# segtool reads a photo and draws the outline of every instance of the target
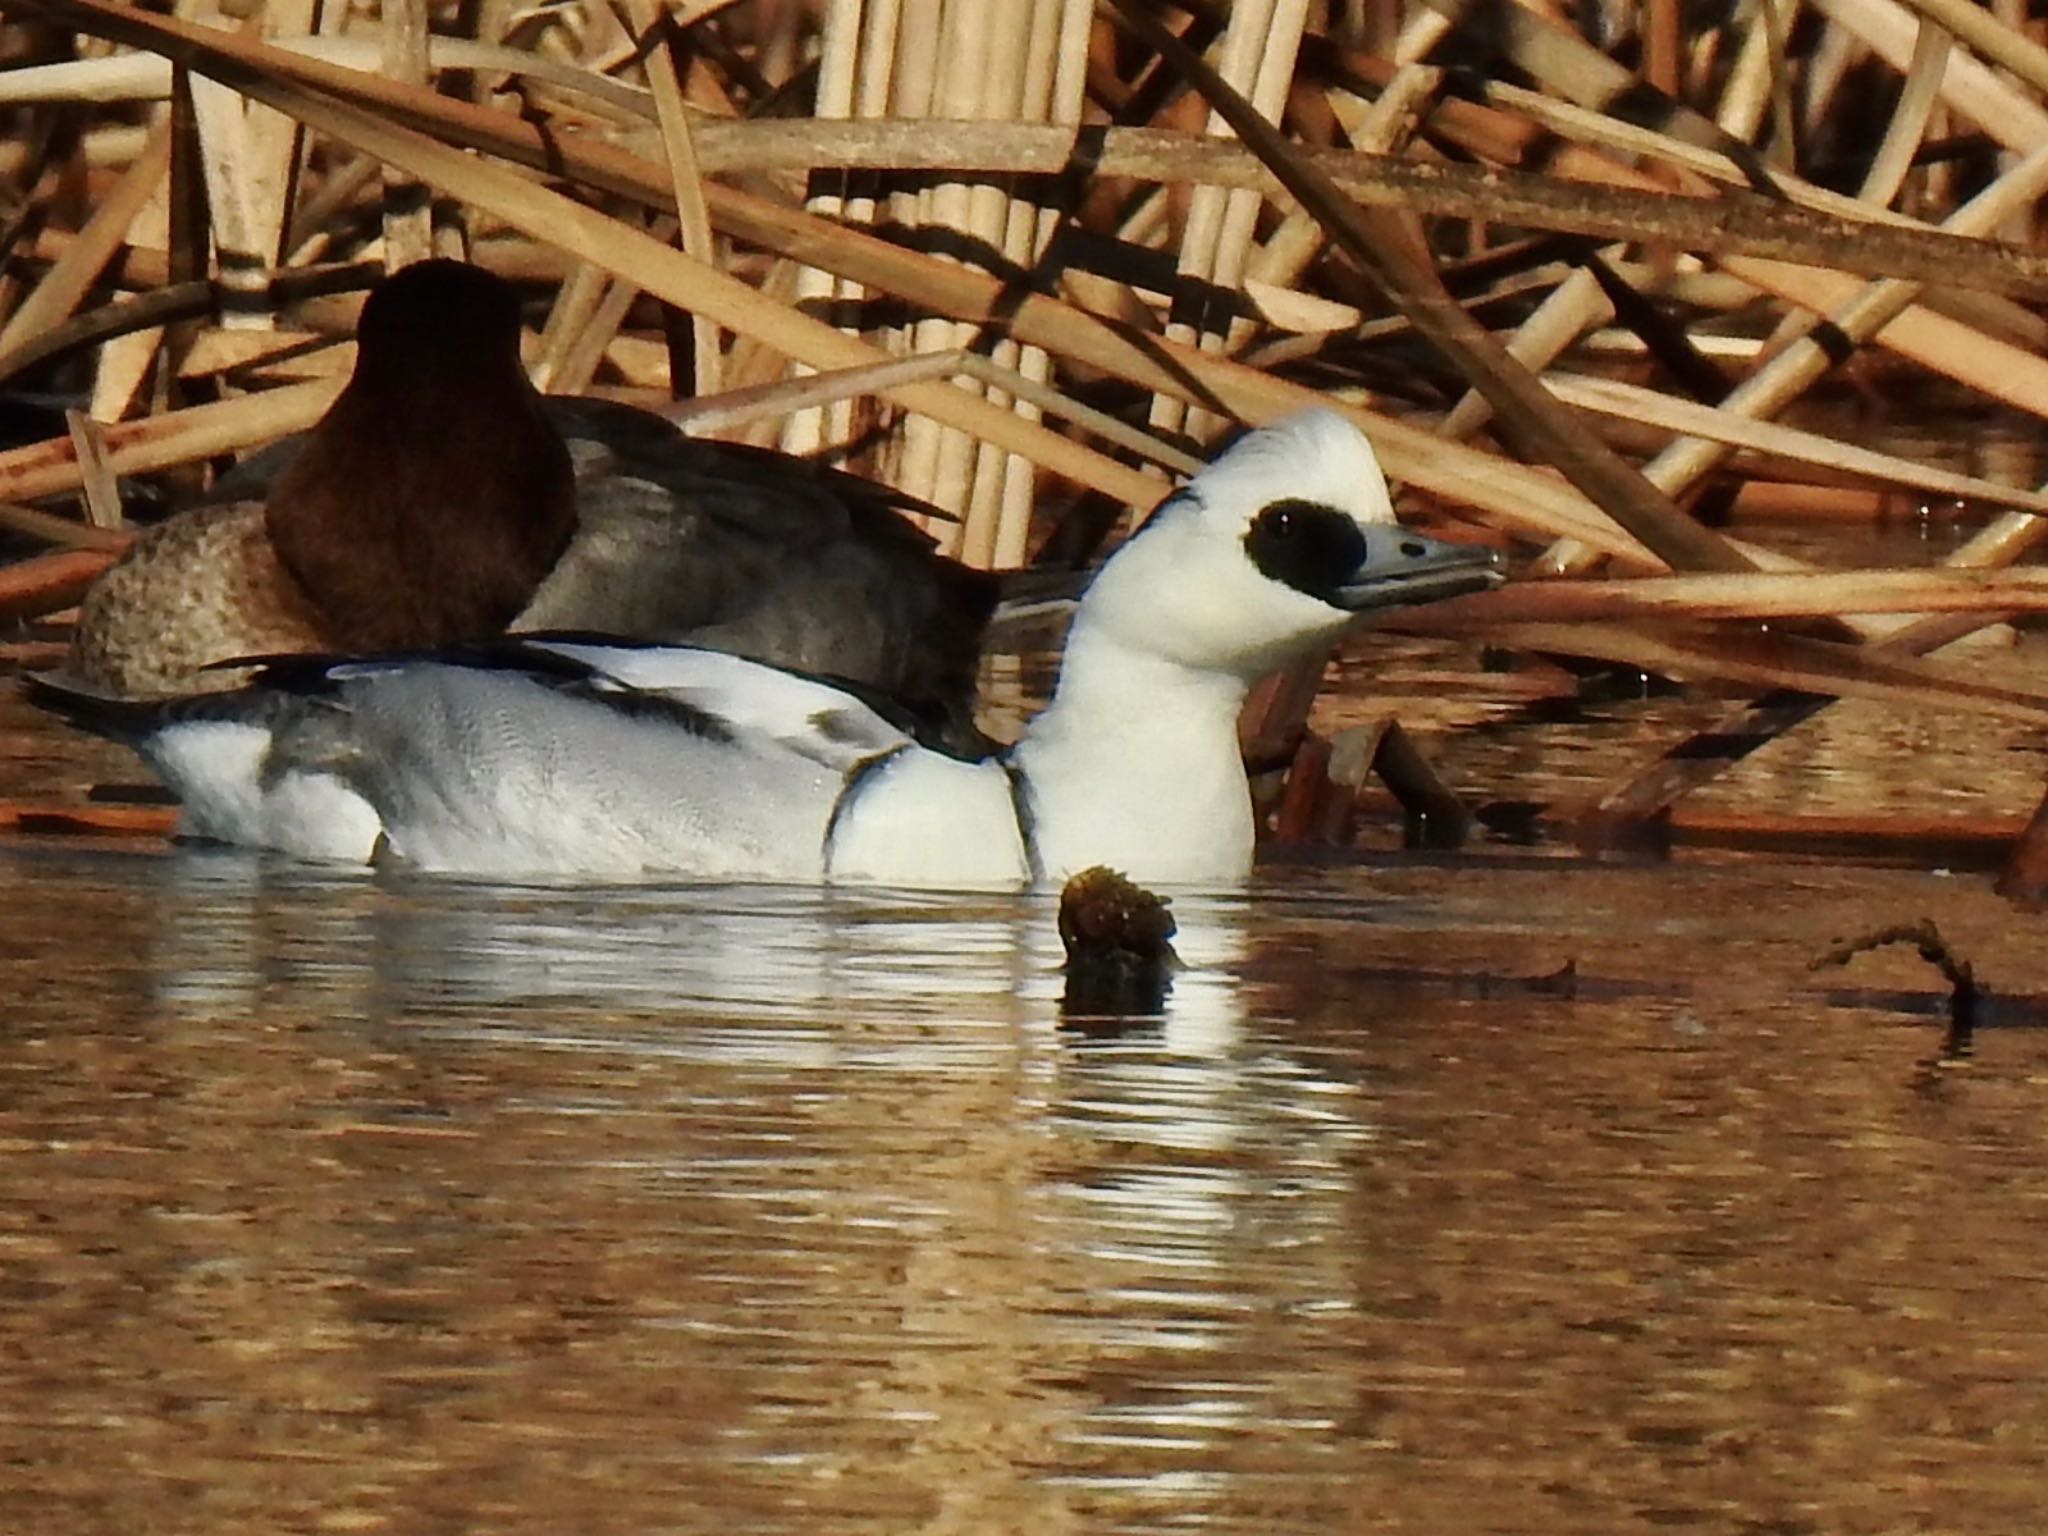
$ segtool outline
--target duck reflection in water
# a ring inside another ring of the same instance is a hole
[[[858,1502],[865,1464],[888,1467],[887,1509],[943,1498],[975,1529],[1058,1528],[1077,1479],[1128,1467],[1134,1433],[1219,1467],[1257,1426],[1299,1416],[1303,1360],[1353,1285],[1345,1182],[1371,1103],[1245,1020],[1238,952],[1253,905],[1235,898],[1178,898],[1184,969],[1157,1025],[1117,1039],[1076,1039],[1057,1028],[1061,970],[1052,903],[1042,894],[973,898],[759,886],[571,890],[310,872],[229,855],[133,862],[160,889],[126,948],[157,987],[154,1023],[125,1048],[147,1089],[109,1111],[123,1142],[147,1142],[165,1210],[224,1218],[124,1222],[162,1257],[125,1315],[180,1343],[147,1388],[258,1404],[353,1402],[362,1384],[399,1380],[431,1402],[459,1390],[462,1415],[365,1416],[350,1445],[405,1468],[497,1464],[504,1424],[531,1425],[555,1446],[609,1456],[607,1436],[659,1427],[662,1467],[771,1468],[823,1496]],[[680,1416],[650,1386],[695,1373],[715,1383]],[[64,1114],[77,1108],[61,1073],[46,1085]],[[1246,1305],[1247,1264],[1258,1266],[1258,1307]],[[448,1387],[447,1360],[481,1362]],[[277,1409],[279,1440],[307,1416]]]

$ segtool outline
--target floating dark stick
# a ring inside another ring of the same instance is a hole
[[[1832,965],[1843,965],[1860,953],[1896,943],[1913,943],[1922,959],[1935,966],[1951,986],[1949,1027],[1942,1046],[1943,1057],[1968,1056],[1978,1018],[1980,994],[1970,963],[1955,955],[1929,917],[1917,921],[1884,927],[1831,948],[1811,962],[1810,970]]]
[[[1178,960],[1170,941],[1176,930],[1168,900],[1140,887],[1115,871],[1099,865],[1072,877],[1063,888],[1057,925],[1067,955],[1062,1014],[1068,1020],[1146,1017],[1159,1015]]]

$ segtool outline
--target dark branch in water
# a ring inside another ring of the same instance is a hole
[[[1953,953],[1930,917],[1918,921],[1888,926],[1834,946],[1811,961],[1810,970],[1832,965],[1844,965],[1856,955],[1895,943],[1914,944],[1921,958],[1936,967],[1951,986],[1949,1027],[1941,1049],[1944,1058],[1968,1056],[1979,1014],[1980,992],[1970,963]]]

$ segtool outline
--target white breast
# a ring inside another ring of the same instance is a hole
[[[1033,867],[1016,814],[1011,779],[999,762],[968,763],[922,748],[909,748],[875,765],[851,790],[830,836],[827,876],[838,882],[962,888],[1014,887],[1030,882]]]

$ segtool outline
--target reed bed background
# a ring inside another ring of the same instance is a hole
[[[1730,5],[1418,0],[358,0],[8,0],[0,30],[0,380],[15,426],[0,450],[0,617],[58,613],[124,544],[136,509],[196,491],[236,455],[316,420],[345,378],[359,293],[379,273],[434,251],[467,255],[550,301],[528,356],[543,389],[604,392],[669,411],[690,430],[832,456],[953,513],[932,531],[975,564],[1084,560],[1128,527],[1227,431],[1318,401],[1346,410],[1373,438],[1409,517],[1509,549],[1521,581],[1413,620],[1514,648],[1606,658],[1734,689],[1792,690],[1740,708],[1729,723],[1767,738],[1848,693],[2048,723],[2048,691],[2005,655],[1948,650],[1971,633],[2048,607],[2048,574],[2024,562],[2048,529],[2048,476],[2031,444],[2048,412],[2048,260],[2036,237],[2048,174],[2048,52],[2022,6],[1951,0],[1740,0]],[[1743,536],[1751,512],[1847,519],[1958,501],[1988,512],[1981,530],[1934,570],[1813,572]],[[1652,816],[1712,769],[1621,763],[1587,819]],[[1916,446],[1863,420],[1895,400],[1933,402],[1956,429]],[[1315,673],[1262,699],[1292,744]]]

